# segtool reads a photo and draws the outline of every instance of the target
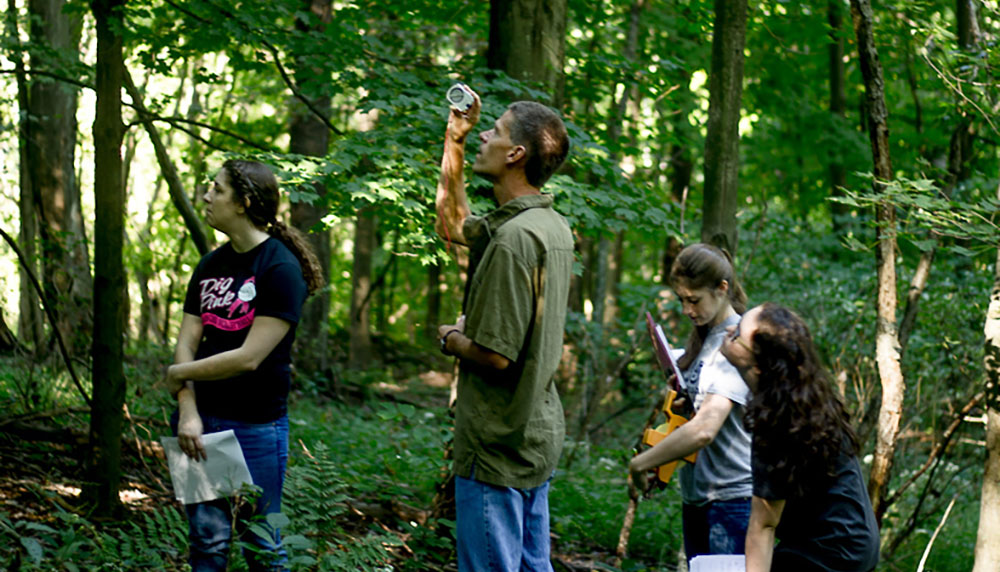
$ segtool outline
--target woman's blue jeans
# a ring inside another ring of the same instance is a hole
[[[190,562],[193,572],[226,571],[235,515],[236,519],[235,531],[241,539],[256,549],[244,548],[243,552],[251,571],[285,570],[288,555],[281,545],[280,530],[271,528],[261,517],[267,514],[280,512],[282,488],[287,461],[289,428],[287,415],[270,423],[252,424],[202,415],[205,434],[232,429],[236,435],[249,469],[254,485],[260,489],[260,494],[255,503],[238,502],[235,498],[225,498],[185,506],[189,522]],[[271,533],[268,539],[248,530],[249,520],[256,520]],[[176,420],[173,427],[176,434]]]
[[[540,571],[551,572],[548,498],[549,482],[531,489],[521,489],[494,486],[471,479],[456,477],[455,486],[457,516],[456,525],[459,572],[497,572]]]
[[[683,532],[685,553],[689,562],[696,556],[704,554],[745,554],[745,539],[749,521],[751,502],[749,498],[710,502],[701,506],[686,504],[682,505]]]

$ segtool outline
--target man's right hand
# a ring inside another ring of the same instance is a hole
[[[452,140],[458,142],[463,142],[479,120],[481,108],[481,101],[477,93],[473,92],[475,101],[468,110],[463,112],[452,109],[450,111],[447,133]]]

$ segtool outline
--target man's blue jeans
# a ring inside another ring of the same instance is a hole
[[[456,476],[456,529],[459,572],[497,572],[540,571],[551,572],[548,499],[549,481],[533,489],[519,489],[495,486]]]
[[[749,521],[751,502],[749,498],[712,502],[699,506],[687,504],[682,505],[683,532],[685,553],[688,561],[698,555],[707,554],[745,554],[745,539]]]
[[[254,504],[241,503],[237,513],[236,532],[246,542],[257,548],[259,553],[249,549],[243,552],[251,571],[284,570],[287,560],[287,553],[281,545],[279,530],[270,528],[264,520],[259,523],[272,533],[270,538],[263,538],[252,532],[247,533],[247,521],[261,515],[280,512],[282,487],[287,462],[289,424],[286,416],[269,423],[251,424],[202,415],[205,434],[232,429],[239,442],[255,486],[260,487],[260,495]],[[226,571],[236,499],[225,498],[185,506],[189,522],[190,562],[193,572]]]

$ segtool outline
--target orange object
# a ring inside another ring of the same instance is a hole
[[[667,417],[666,422],[655,428],[646,429],[643,438],[643,443],[650,446],[654,446],[679,427],[689,420],[685,417],[670,410],[677,395],[676,390],[670,389],[663,405],[663,410]],[[660,481],[668,483],[680,460],[676,460],[656,468],[656,472]],[[686,462],[695,463],[697,455],[697,451],[683,458]]]

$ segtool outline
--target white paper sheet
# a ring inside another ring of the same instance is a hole
[[[166,454],[176,499],[185,504],[198,503],[234,495],[244,483],[252,485],[252,480],[241,449],[233,431],[227,430],[222,432],[203,434],[202,440],[207,456],[206,460],[196,461],[187,456],[180,448],[176,437],[164,436],[160,439]]]
[[[745,572],[745,555],[700,555],[692,559],[691,563],[690,572]]]

